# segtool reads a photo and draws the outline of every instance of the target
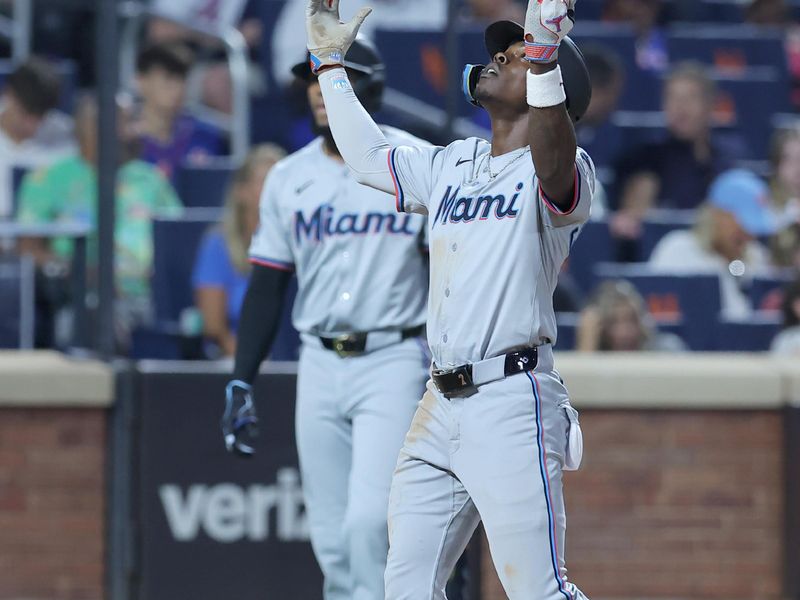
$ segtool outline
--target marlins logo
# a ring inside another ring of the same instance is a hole
[[[488,195],[473,197],[459,197],[460,187],[454,189],[449,185],[438,207],[432,226],[439,224],[479,221],[487,220],[490,216],[497,219],[516,218],[520,209],[516,207],[517,200],[525,185],[521,182],[516,185],[514,194],[509,199],[505,194]]]

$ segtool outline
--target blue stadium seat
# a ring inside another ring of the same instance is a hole
[[[224,160],[200,167],[190,166],[183,166],[176,172],[175,186],[177,192],[185,207],[219,207],[223,206],[229,180],[234,168],[229,161]]]
[[[696,219],[694,211],[652,211],[642,223],[643,229],[642,237],[640,241],[639,252],[639,260],[645,262],[648,260],[653,250],[663,236],[677,229],[685,229],[691,227]]]
[[[692,350],[710,350],[715,348],[715,328],[720,312],[721,304],[719,280],[717,275],[676,275],[655,273],[645,265],[632,264],[602,263],[595,266],[595,275],[599,280],[624,279],[631,282],[644,298],[651,313],[659,325],[676,324],[673,331],[679,334]],[[683,326],[677,326],[677,321],[682,321]]]
[[[584,294],[589,294],[594,287],[595,279],[593,269],[596,264],[613,260],[614,245],[607,223],[602,221],[589,221],[582,228],[580,233],[573,243],[568,260],[568,270]]]
[[[759,352],[768,350],[773,339],[781,329],[781,317],[771,312],[763,314],[756,314],[746,321],[729,321],[721,320],[717,325],[717,339],[716,350],[725,351]]]
[[[751,158],[764,159],[768,157],[769,145],[772,129],[772,119],[774,114],[791,112],[791,108],[788,76],[783,72],[765,70],[759,73],[745,74],[741,77],[727,77],[717,79],[717,85],[721,99],[731,104],[734,111],[733,120],[729,125],[736,128],[747,141],[751,154]]]
[[[8,256],[0,259],[0,348],[14,349],[25,348],[33,348],[35,323],[34,284],[35,273],[33,259],[27,256],[22,257]]]
[[[720,67],[734,68],[738,65],[749,67],[765,66],[776,67],[784,74],[787,70],[787,65],[782,32],[775,29],[759,27],[740,23],[720,25],[677,25],[668,29],[667,44],[671,63],[686,60],[693,60]]]
[[[164,328],[157,328],[137,327],[132,330],[128,351],[129,358],[136,360],[150,359],[155,360],[180,360],[185,358],[181,351],[181,342],[179,333],[168,331]]]
[[[16,214],[18,203],[18,194],[24,178],[27,174],[29,170],[28,168],[19,166],[12,167],[12,214]]]
[[[678,4],[675,10],[669,11],[671,16],[685,24],[702,22],[711,23],[742,23],[744,19],[743,5],[737,0],[682,0],[674,4]]]
[[[558,351],[570,351],[575,349],[576,345],[576,336],[580,317],[580,313],[564,312],[556,313],[557,331],[557,340],[554,348]]]
[[[776,270],[776,272],[768,276],[763,275],[754,277],[750,283],[749,294],[751,305],[757,309],[763,309],[765,301],[771,304],[774,303],[774,294],[780,294],[782,289],[797,276],[790,270],[784,272]]]
[[[636,63],[636,36],[632,28],[625,24],[587,21],[582,19],[579,26],[574,29],[571,37],[582,47],[593,46],[606,48],[614,52],[622,63],[625,73],[625,83],[619,102],[619,109],[637,111],[658,110],[660,103],[660,79],[657,74],[640,69]]]
[[[140,331],[134,340],[140,353],[153,353],[161,342],[166,347],[150,358],[168,358],[177,351],[173,344],[178,337],[181,312],[194,305],[194,300],[191,279],[198,249],[203,236],[210,227],[218,222],[220,214],[218,210],[203,208],[187,209],[183,217],[171,219],[158,219],[153,222],[154,260],[152,290],[156,322],[155,331]],[[288,289],[280,327],[274,343],[271,358],[275,360],[298,360],[299,336],[290,323],[291,309],[297,289],[294,279]]]
[[[191,275],[200,241],[207,230],[219,221],[219,211],[196,209],[187,211],[183,217],[171,219],[155,219],[153,225],[154,261],[152,283],[152,289],[156,320],[160,323],[178,323],[182,309],[194,305],[191,281]]]

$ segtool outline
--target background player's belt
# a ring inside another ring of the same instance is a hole
[[[454,396],[475,388],[480,385],[504,378],[511,375],[534,369],[538,362],[538,350],[536,346],[474,363],[471,363],[448,369],[438,369],[435,365],[432,374],[432,379],[438,390],[446,397]]]
[[[377,348],[370,348],[371,340],[380,336],[382,343],[378,347],[383,347],[409,338],[421,336],[424,332],[424,324],[411,328],[389,332],[361,332],[345,334],[333,337],[326,337],[320,336],[320,340],[324,348],[335,352],[342,357],[358,355]]]

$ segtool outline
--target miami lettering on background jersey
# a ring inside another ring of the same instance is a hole
[[[318,243],[327,237],[360,234],[379,234],[384,233],[414,236],[418,235],[418,231],[414,231],[412,220],[409,215],[403,215],[392,213],[368,212],[364,213],[348,212],[337,214],[333,206],[329,204],[321,204],[306,217],[303,211],[297,210],[294,214],[294,236],[297,243],[310,240]]]

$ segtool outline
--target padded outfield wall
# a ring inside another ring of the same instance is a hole
[[[206,363],[147,363],[119,366],[114,390],[114,371],[104,364],[66,359],[51,353],[0,353],[0,600],[70,600],[190,598],[318,599],[320,579],[308,542],[293,442],[294,364],[268,365],[257,385],[263,437],[256,461],[235,461],[223,451],[217,425],[226,373]],[[800,480],[800,364],[747,355],[629,355],[583,356],[563,354],[556,359],[581,415],[586,447],[582,470],[565,476],[568,517],[567,556],[570,577],[596,599],[798,599],[798,484]],[[483,568],[468,581],[485,600],[503,599],[487,552],[475,543]]]

